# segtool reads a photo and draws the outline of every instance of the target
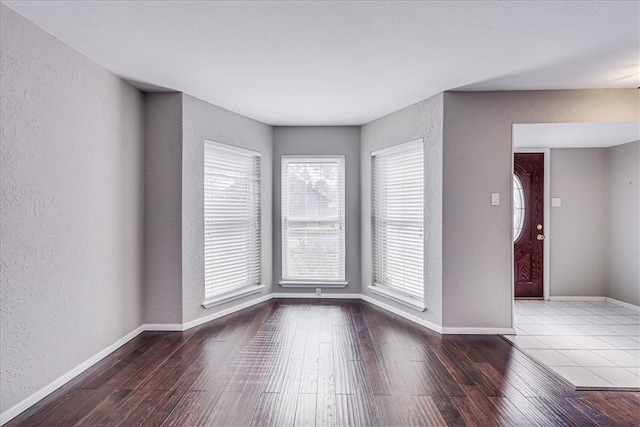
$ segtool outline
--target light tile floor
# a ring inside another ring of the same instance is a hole
[[[640,390],[640,311],[603,301],[541,301],[519,300],[515,302],[514,322],[517,335],[503,336],[521,350],[579,390],[605,389]]]

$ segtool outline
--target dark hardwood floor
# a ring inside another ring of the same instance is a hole
[[[292,425],[427,426],[449,425],[636,426],[640,424],[640,392],[575,391],[498,336],[441,336],[361,301],[309,300],[273,300],[184,332],[148,332],[142,334],[10,422],[6,426],[110,426],[114,425],[133,426],[288,426]]]

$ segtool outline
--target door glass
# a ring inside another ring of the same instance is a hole
[[[522,234],[525,218],[525,200],[524,189],[521,181],[518,176],[514,174],[513,177],[513,240],[515,243]]]

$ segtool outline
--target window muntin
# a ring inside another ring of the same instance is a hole
[[[522,234],[524,226],[526,210],[524,187],[519,177],[515,174],[513,174],[513,241],[516,242]]]
[[[210,141],[204,141],[204,226],[205,300],[214,299],[244,288],[260,285],[261,279],[261,258],[260,153]]]
[[[372,153],[373,181],[373,275],[374,285],[388,288],[396,292],[421,300],[424,294],[424,145],[422,139],[403,144],[387,149]]]
[[[345,156],[304,157],[292,156],[282,156],[282,278],[286,281],[345,281],[345,232],[344,228],[345,214]]]

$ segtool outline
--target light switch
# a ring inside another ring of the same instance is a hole
[[[491,205],[494,206],[499,206],[500,204],[500,194],[498,193],[492,193],[491,196]]]
[[[561,198],[552,198],[551,203],[552,201],[552,207],[561,207]]]

